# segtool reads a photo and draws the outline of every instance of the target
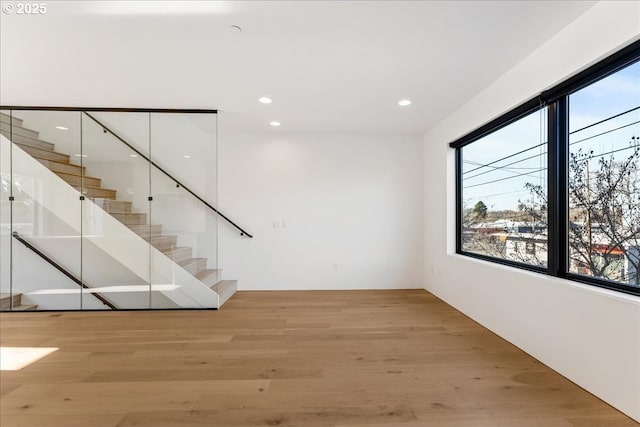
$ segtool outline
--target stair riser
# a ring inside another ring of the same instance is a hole
[[[194,275],[206,269],[206,265],[207,261],[206,259],[202,259],[195,262],[181,267],[191,274]]]
[[[85,197],[94,198],[116,199],[116,191],[114,190],[103,189],[87,188],[83,188],[81,192]],[[73,186],[79,191],[80,191],[80,186]]]
[[[177,237],[160,237],[152,240],[152,245],[161,252],[165,252],[173,250],[177,244]]]
[[[12,122],[14,126],[22,126],[23,120],[15,117],[16,116],[10,116],[8,110],[2,110],[6,112],[0,113],[0,122],[8,124]]]
[[[50,161],[43,159],[36,158],[39,162],[49,169],[54,172],[59,172],[75,174],[81,174],[86,168],[80,166],[67,163],[62,163]]]
[[[142,237],[143,239],[148,240],[149,236],[153,237],[157,237],[161,235],[162,231],[162,225],[153,225],[149,226],[145,225],[131,225],[127,227],[135,233]]]
[[[107,212],[131,213],[132,207],[132,202],[125,201],[121,201],[106,199],[95,198],[93,201],[104,210]]]
[[[22,294],[15,294],[15,295],[8,297],[7,297],[0,299],[0,310],[5,311],[10,310],[11,308],[11,301],[13,298],[13,307],[16,307],[21,305],[21,298]]]
[[[79,186],[82,184],[86,186],[97,187],[101,187],[101,179],[97,178],[89,177],[82,177],[75,175],[61,173],[57,173],[57,175],[69,184],[75,186]]]
[[[112,216],[125,225],[143,225],[147,224],[147,214],[141,213],[111,213]]]
[[[225,280],[220,282],[216,285],[211,288],[213,290],[219,295],[219,307],[223,305],[237,290],[237,280]]]
[[[15,144],[33,157],[37,159],[41,159],[50,160],[62,163],[69,163],[70,159],[70,156],[50,151],[38,149],[30,146],[19,144]]]
[[[187,260],[191,258],[192,258],[192,249],[190,248],[185,248],[187,247],[172,251],[170,253],[166,253],[164,254],[175,262],[179,262]]]
[[[8,132],[2,131],[0,133],[9,139],[18,144],[29,146],[40,149],[48,151],[54,151],[54,144],[43,141],[38,140],[15,134],[11,137],[10,137]]]
[[[8,123],[0,122],[0,131],[10,133],[14,135],[19,135],[34,139],[38,139],[39,135],[38,132],[15,125],[12,128]]]

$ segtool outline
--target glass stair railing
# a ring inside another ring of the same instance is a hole
[[[252,237],[212,206],[217,197],[217,150],[215,113],[174,113],[115,111],[91,111],[6,110],[0,112],[2,194],[0,202],[0,293],[6,296],[21,295],[22,303],[44,310],[191,308],[218,308],[236,290],[236,281],[222,279],[217,263],[217,236],[220,219],[239,230],[243,236]],[[64,272],[25,246],[13,243],[17,235],[70,274]],[[184,174],[179,181],[166,171],[169,165]]]

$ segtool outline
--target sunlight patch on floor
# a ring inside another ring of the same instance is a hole
[[[60,348],[49,347],[0,347],[0,371],[12,371],[19,370],[37,361],[58,350]]]

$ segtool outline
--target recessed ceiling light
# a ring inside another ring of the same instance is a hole
[[[133,158],[137,158],[139,156],[136,154],[130,154],[129,156]]]
[[[78,153],[74,155],[77,157],[81,157],[85,158],[89,156],[85,154],[78,154]]]
[[[258,99],[259,102],[265,104],[270,104],[272,103],[272,99],[268,97],[262,97]]]
[[[276,127],[280,126],[281,124],[280,122],[276,121],[271,121],[270,124],[271,126]]]
[[[230,28],[238,32],[242,32],[242,28],[238,25],[231,25]]]
[[[412,104],[412,101],[408,99],[403,99],[398,102],[399,107],[400,106],[408,106]]]
[[[62,126],[56,126],[56,129],[63,130],[68,130],[68,127]]]
[[[191,156],[189,155],[184,155],[183,157],[187,159],[191,158]]]

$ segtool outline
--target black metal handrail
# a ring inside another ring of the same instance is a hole
[[[240,232],[241,236],[246,236],[253,239],[253,236],[247,232],[234,222],[206,201],[161,167],[137,149],[108,127],[86,111],[82,111],[86,115],[103,128],[104,131],[109,133],[132,150],[139,156],[144,159],[168,177],[175,182],[178,187],[181,187],[195,198],[217,214],[219,216],[225,220]]]
[[[70,272],[60,265],[19,235],[19,233],[14,231],[12,234],[13,237],[20,242],[29,249],[38,255],[63,274],[70,279],[80,286],[85,289],[93,289],[82,281],[76,277]],[[117,310],[117,307],[110,302],[100,294],[96,292],[91,292],[91,294],[101,301],[104,304],[109,307],[113,310]]]

